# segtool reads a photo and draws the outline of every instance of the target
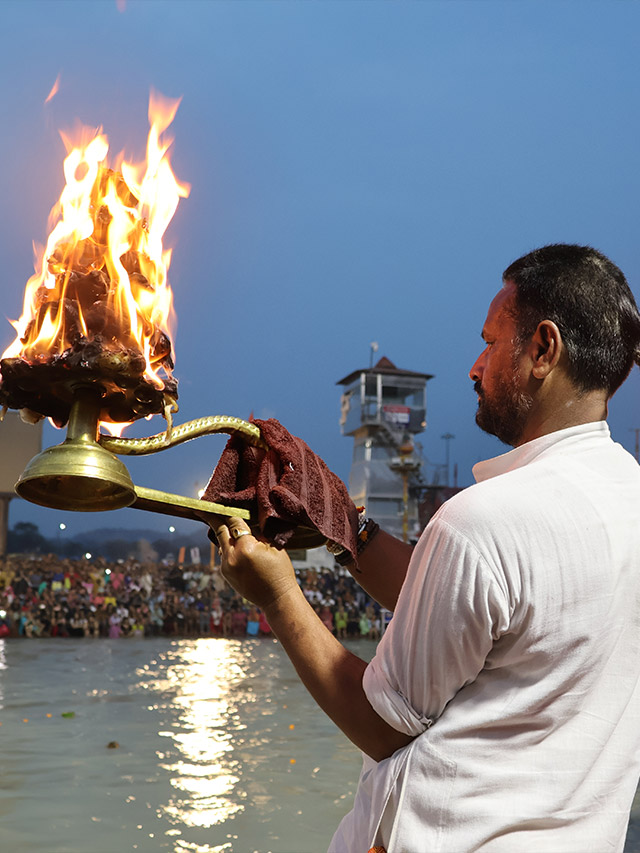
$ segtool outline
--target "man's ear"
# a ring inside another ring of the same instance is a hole
[[[545,379],[557,365],[560,359],[564,346],[559,328],[553,321],[543,320],[539,324],[532,338],[530,345],[530,350],[532,361],[531,373],[537,379]]]

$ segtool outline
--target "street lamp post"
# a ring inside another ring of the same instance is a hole
[[[446,433],[440,437],[446,442],[446,485],[450,487],[450,443],[456,436],[450,433]]]

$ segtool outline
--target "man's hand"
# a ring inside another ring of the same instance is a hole
[[[265,611],[291,588],[298,586],[291,561],[286,551],[278,549],[266,541],[255,537],[244,520],[236,517],[215,516],[209,523],[216,536],[221,554],[221,564],[223,577],[241,595]]]
[[[412,737],[393,729],[374,711],[363,690],[362,677],[367,663],[345,649],[321,621],[298,586],[294,571],[287,553],[252,535],[246,522],[236,517],[207,516],[205,520],[209,523],[218,539],[221,553],[223,576],[238,592],[263,610],[274,633],[287,653],[305,686],[321,707],[356,745],[376,760],[381,760],[412,741]]]

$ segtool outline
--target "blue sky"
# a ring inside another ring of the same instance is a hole
[[[549,241],[593,244],[620,265],[640,299],[640,3],[591,0],[484,2],[319,2],[129,1],[121,12],[114,1],[5,0],[0,5],[0,58],[2,126],[0,137],[0,252],[3,260],[0,350],[14,337],[8,319],[19,316],[25,280],[32,274],[32,240],[45,240],[47,213],[61,191],[63,148],[57,130],[74,124],[103,125],[113,149],[143,156],[149,89],[183,99],[173,126],[173,169],[193,187],[169,229],[174,252],[170,276],[178,319],[175,347],[181,421],[208,414],[275,417],[310,444],[342,478],[348,478],[352,440],[340,436],[338,379],[369,363],[370,341],[400,367],[436,375],[428,384],[428,430],[422,437],[425,454],[433,464],[445,461],[444,433],[452,433],[451,456],[463,485],[471,482],[472,464],[505,449],[473,423],[476,403],[467,372],[481,348],[480,330],[504,268],[522,253]],[[190,495],[205,484],[224,444],[221,438],[206,438],[130,465],[136,483]],[[15,500],[9,521],[34,520],[47,535],[64,519],[70,531],[100,526],[167,528],[166,519],[133,511],[66,516]],[[615,438],[632,450],[640,416],[640,378],[637,370],[612,402],[610,422]],[[131,434],[160,432],[163,422],[156,418]],[[44,444],[58,443],[64,436],[47,426]],[[43,102],[59,74],[60,90],[50,103]]]

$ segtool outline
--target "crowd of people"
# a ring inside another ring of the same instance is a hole
[[[263,613],[242,598],[227,585],[217,569],[199,565],[182,567],[175,564],[141,563],[133,560],[110,562],[100,558],[91,561],[63,559],[54,555],[40,556],[10,555],[0,559],[0,637],[74,637],[119,638],[165,635],[183,637],[217,636],[230,637],[265,637],[272,633]],[[379,638],[383,613],[343,569],[299,570],[297,574],[301,588],[325,625],[340,639],[351,637]]]

